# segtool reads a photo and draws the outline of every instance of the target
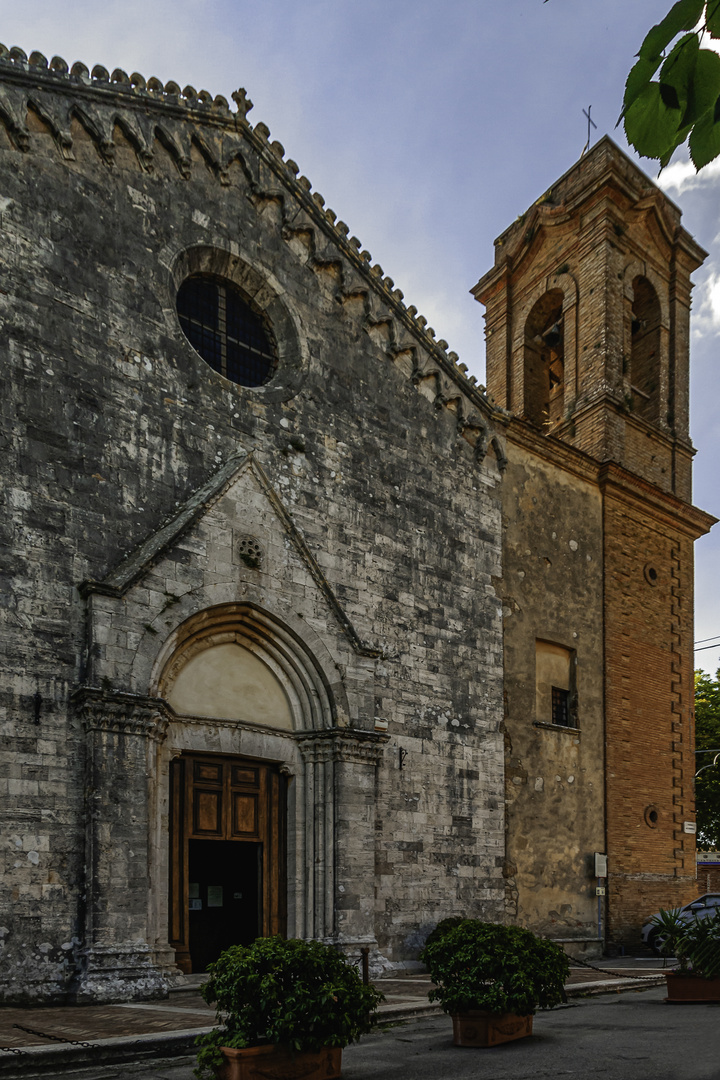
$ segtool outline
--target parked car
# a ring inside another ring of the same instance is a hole
[[[681,917],[688,922],[712,916],[720,909],[720,893],[708,893],[701,896],[687,905],[678,909]],[[653,921],[657,916],[656,915],[643,925],[641,932],[642,939],[652,950],[657,955],[661,955],[660,947],[662,940],[662,932]]]

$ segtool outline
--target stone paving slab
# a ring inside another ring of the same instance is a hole
[[[40,1008],[0,1007],[0,1075],[8,1075],[14,1070],[8,1059],[13,1058],[19,1067],[20,1057],[38,1056],[49,1064],[51,1057],[60,1073],[62,1061],[91,1059],[93,1055],[107,1058],[112,1045],[121,1054],[133,1047],[137,1054],[150,1053],[155,1043],[169,1054],[186,1052],[192,1045],[192,1035],[213,1026],[214,1010],[204,1002],[195,985],[162,1001],[98,1006],[64,1006]],[[655,964],[610,965],[605,970],[573,965],[565,987],[569,996],[657,985],[664,981],[664,971]],[[427,995],[432,983],[426,974],[412,974],[380,979],[375,983],[387,998],[379,1010],[379,1023],[389,1023],[439,1012],[439,1005],[428,1002]],[[22,1055],[11,1054],[12,1049],[24,1051]]]

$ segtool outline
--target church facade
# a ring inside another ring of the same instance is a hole
[[[447,914],[512,919],[585,949],[599,944],[595,884],[588,859],[608,847],[610,933],[631,937],[646,899],[692,892],[690,758],[691,541],[713,521],[690,507],[687,378],[689,273],[701,258],[672,205],[605,139],[558,184],[553,203],[504,236],[496,266],[475,291],[488,306],[488,394],[461,366],[261,124],[250,125],[244,90],[226,100],[143,76],[0,49],[0,196],[6,590],[3,614],[2,876],[0,994],[5,1001],[115,1001],[162,995],[184,973],[202,971],[224,946],[267,934],[322,938],[354,955],[367,946],[375,972],[414,964],[426,933]],[[668,647],[643,659],[636,711],[653,685],[664,714],[652,784],[639,786],[631,763],[646,752],[646,727],[627,712],[622,663],[648,605],[633,574],[638,557]],[[611,334],[615,303],[656,332],[659,351],[646,350],[628,378]],[[598,235],[584,231],[588,206],[598,206],[597,228],[624,227],[621,261],[591,264]],[[653,843],[624,837],[640,812]],[[608,208],[617,175],[625,186],[617,223]],[[611,545],[619,545],[616,589],[607,585]],[[643,408],[623,409],[624,394],[638,392]],[[612,271],[624,285],[600,288]],[[581,365],[592,336],[593,365]]]

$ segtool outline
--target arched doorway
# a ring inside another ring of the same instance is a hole
[[[276,933],[303,936],[325,936],[332,927],[332,889],[333,801],[332,768],[315,762],[314,737],[333,728],[333,707],[325,676],[304,642],[266,612],[245,603],[204,610],[183,623],[166,642],[156,662],[154,684],[173,714],[159,764],[169,778],[167,801],[168,937],[177,964],[185,972],[203,971],[224,948]]]

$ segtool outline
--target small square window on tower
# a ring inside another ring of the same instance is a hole
[[[577,727],[577,714],[575,684],[575,651],[554,643],[536,639],[536,722],[571,728]]]

